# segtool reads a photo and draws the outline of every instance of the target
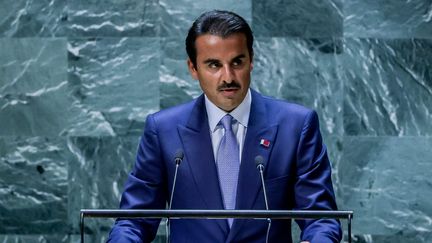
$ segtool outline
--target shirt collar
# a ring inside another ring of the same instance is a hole
[[[249,89],[245,97],[241,103],[234,110],[229,113],[225,112],[210,101],[205,94],[205,103],[210,129],[213,133],[215,131],[219,122],[226,114],[230,114],[236,121],[246,128],[247,127],[249,118],[252,99],[251,93]]]

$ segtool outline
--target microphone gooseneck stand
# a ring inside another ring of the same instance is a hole
[[[171,192],[170,199],[168,207],[169,211],[170,210],[172,209],[172,205],[173,197],[175,189],[177,177],[177,174],[179,166],[183,159],[184,155],[183,151],[180,149],[179,148],[176,152],[174,161],[175,163],[175,171],[174,175],[173,184]],[[170,219],[168,216],[166,219],[166,242],[169,243],[170,243]]]
[[[260,155],[259,155],[255,157],[255,162],[259,171],[262,185],[264,198],[266,210],[269,210],[268,202],[265,184],[264,181],[264,177],[263,173],[264,167],[264,158]],[[269,234],[271,226],[271,219],[269,218],[267,218],[268,224],[266,236],[266,241],[264,242],[268,243]]]

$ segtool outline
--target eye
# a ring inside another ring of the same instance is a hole
[[[221,66],[219,62],[210,62],[209,64],[208,62],[208,67],[212,69],[215,69],[220,67]]]
[[[232,65],[235,67],[240,67],[243,63],[244,62],[240,59],[235,59],[234,61],[233,59]]]

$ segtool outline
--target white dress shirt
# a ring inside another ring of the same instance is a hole
[[[251,105],[252,99],[251,94],[249,89],[247,93],[241,104],[229,113],[225,112],[210,101],[206,95],[205,98],[205,102],[209,125],[213,151],[215,161],[217,161],[217,153],[219,145],[221,140],[224,135],[224,130],[222,125],[217,125],[220,121],[226,114],[230,114],[234,118],[233,123],[232,130],[236,136],[239,147],[239,158],[241,162],[244,141],[246,134],[250,112]]]

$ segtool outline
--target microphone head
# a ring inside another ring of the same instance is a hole
[[[264,167],[264,158],[260,155],[259,155],[255,157],[255,162],[258,169],[260,166]]]
[[[182,149],[178,149],[175,154],[175,163],[177,164],[181,164],[179,163],[183,160],[184,154]]]

